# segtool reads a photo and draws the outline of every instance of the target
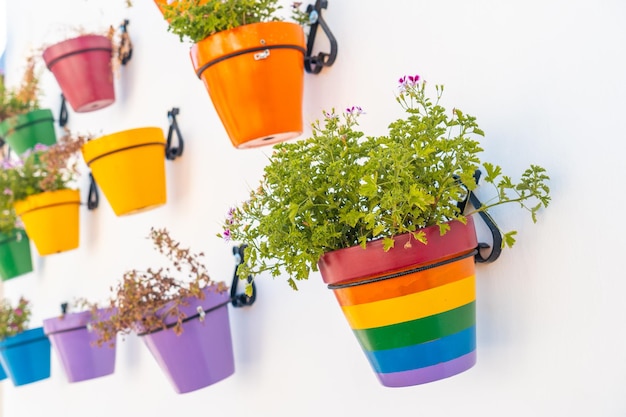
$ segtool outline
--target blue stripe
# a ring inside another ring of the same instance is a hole
[[[449,361],[472,352],[476,349],[476,327],[472,326],[457,333],[435,340],[402,348],[373,351],[365,351],[366,355],[372,366],[377,373],[384,373],[399,372],[422,368],[440,363]]]

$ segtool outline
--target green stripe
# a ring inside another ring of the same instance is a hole
[[[475,302],[471,302],[460,307],[438,314],[407,322],[386,326],[368,329],[353,330],[363,349],[369,351],[374,351],[399,348],[422,343],[441,338],[458,332],[474,325],[476,321],[475,316]]]

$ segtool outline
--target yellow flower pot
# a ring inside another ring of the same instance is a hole
[[[43,256],[74,249],[79,246],[79,215],[80,195],[78,190],[65,190],[46,192],[30,196],[25,199],[14,203],[15,212],[21,219],[27,234],[34,243],[38,251]]]
[[[155,127],[147,127],[127,130],[98,138],[87,142],[81,150],[86,163],[90,168],[93,176],[117,216],[131,214],[161,206],[166,203],[165,156],[165,148],[166,142],[162,129]]]

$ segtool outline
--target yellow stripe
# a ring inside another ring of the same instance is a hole
[[[475,275],[446,285],[400,297],[363,304],[341,307],[352,329],[368,329],[405,322],[445,312],[469,303],[475,300]]]

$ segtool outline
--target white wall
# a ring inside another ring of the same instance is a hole
[[[323,109],[360,105],[368,112],[361,124],[368,134],[382,134],[390,120],[400,114],[393,96],[398,76],[419,73],[430,82],[446,84],[445,104],[476,115],[487,136],[483,142],[487,159],[499,163],[514,176],[532,162],[550,170],[553,201],[535,226],[517,207],[504,207],[492,213],[503,228],[519,230],[518,244],[493,265],[478,266],[478,364],[466,373],[436,383],[400,389],[383,388],[378,383],[332,296],[316,274],[294,294],[282,278],[258,277],[259,297],[253,308],[230,310],[237,373],[214,386],[187,395],[176,395],[140,340],[132,336],[119,346],[117,368],[113,376],[69,385],[54,354],[51,379],[17,388],[4,381],[4,416],[39,416],[178,415],[182,413],[240,416],[400,415],[445,416],[626,416],[625,274],[620,266],[626,243],[626,227],[619,217],[626,202],[622,181],[625,101],[626,3],[619,0],[533,0],[504,2],[492,0],[398,0],[391,2],[363,0],[332,0],[324,15],[339,42],[339,57],[333,67],[305,78],[304,116],[307,123],[316,119]],[[230,280],[234,263],[229,247],[214,236],[228,207],[244,198],[260,176],[269,149],[240,151],[232,148],[200,81],[195,77],[185,45],[169,32],[156,7],[150,0],[136,0],[132,10],[110,0],[9,1],[8,77],[14,81],[28,48],[57,40],[67,26],[81,24],[88,28],[116,23],[127,17],[136,52],[117,82],[118,101],[111,107],[91,114],[71,114],[70,128],[108,133],[128,128],[154,125],[167,128],[166,110],[178,105],[186,147],[183,158],[168,165],[168,204],[163,208],[131,217],[116,218],[104,199],[96,212],[81,211],[81,247],[77,250],[35,260],[35,273],[5,283],[5,295],[14,300],[22,294],[34,302],[33,327],[57,313],[59,302],[77,297],[103,298],[126,269],[147,266],[155,256],[144,238],[151,226],[166,226],[186,244],[209,254],[209,270],[216,279]],[[43,73],[45,103],[57,110],[59,89],[50,72]],[[87,181],[84,177],[80,184],[86,198]]]

